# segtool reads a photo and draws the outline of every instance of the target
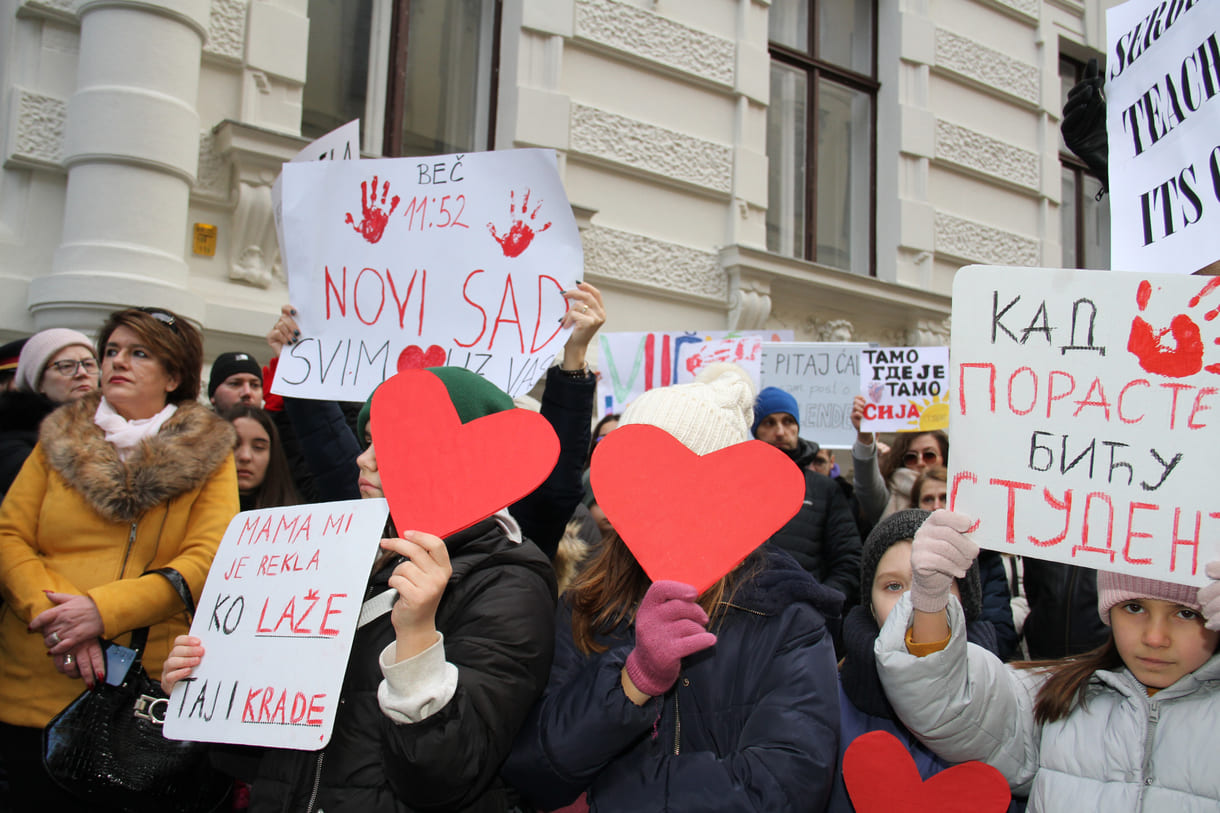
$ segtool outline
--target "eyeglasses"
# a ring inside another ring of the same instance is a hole
[[[98,370],[98,363],[92,358],[78,360],[64,360],[51,363],[48,365],[48,369],[53,369],[61,375],[69,378],[74,377],[79,369],[83,369],[86,374],[96,374]]]
[[[176,326],[176,320],[173,315],[161,309],[150,307],[137,307],[134,309],[151,316],[165,325],[177,335],[179,332]]]
[[[921,460],[926,464],[934,464],[940,460],[940,454],[938,450],[926,449],[921,452],[909,451],[904,454],[903,459],[903,464],[909,467],[916,464]]]

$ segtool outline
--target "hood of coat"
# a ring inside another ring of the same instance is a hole
[[[816,443],[803,438],[798,437],[798,441],[796,449],[792,450],[781,450],[801,468],[806,468],[820,450],[820,446]]]
[[[41,425],[40,442],[49,465],[103,517],[112,521],[132,521],[154,507],[195,488],[208,478],[233,450],[237,438],[232,425],[198,402],[183,402],[155,435],[141,442],[124,462],[93,420],[101,395],[94,393],[52,413]]]
[[[829,623],[839,618],[845,597],[839,592],[818,582],[785,551],[768,542],[751,555],[741,566],[745,570],[744,577],[729,600],[729,604],[767,615],[776,615],[793,602],[805,602],[816,608]]]

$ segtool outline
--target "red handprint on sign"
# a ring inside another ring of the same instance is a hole
[[[377,243],[382,237],[389,218],[401,200],[397,194],[390,201],[389,211],[384,210],[390,181],[385,181],[382,189],[380,202],[377,201],[377,191],[378,177],[374,175],[370,188],[367,182],[361,182],[363,212],[361,222],[357,226],[351,213],[347,213],[345,222],[353,225],[354,230],[370,243]]]
[[[508,232],[503,235],[498,234],[493,223],[489,222],[487,226],[492,236],[500,245],[505,256],[510,257],[517,257],[530,245],[536,233],[543,233],[553,224],[549,221],[535,232],[534,228],[525,221],[529,203],[530,191],[526,189],[519,214],[515,202],[515,193],[510,191],[510,216],[513,221]],[[528,212],[528,221],[534,221],[543,201],[539,200],[532,212]]]
[[[1189,315],[1181,313],[1172,317],[1168,328],[1155,329],[1141,316],[1137,315],[1132,322],[1127,349],[1138,358],[1142,368],[1151,373],[1177,378],[1190,376],[1203,369],[1220,375],[1220,364],[1203,365],[1204,347],[1199,326]],[[1146,309],[1152,293],[1152,284],[1146,280],[1140,282],[1137,292],[1137,305],[1141,312]],[[1209,280],[1189,302],[1189,307],[1197,307],[1204,296],[1220,285],[1220,276]],[[1213,321],[1220,313],[1220,306],[1204,313],[1204,321]],[[1172,338],[1173,345],[1166,344],[1166,338]],[[1220,345],[1220,338],[1213,342]]]

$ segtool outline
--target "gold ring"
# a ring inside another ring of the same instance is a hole
[[[586,314],[589,310],[589,307],[586,305],[585,304],[582,308],[582,312],[586,312]]]

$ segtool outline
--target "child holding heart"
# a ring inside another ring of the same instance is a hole
[[[557,619],[555,660],[546,690],[518,737],[503,774],[531,802],[544,810],[570,804],[584,792],[592,811],[823,810],[830,790],[837,757],[838,707],[833,646],[826,618],[837,617],[843,596],[816,583],[785,551],[761,547],[701,595],[690,585],[668,580],[651,581],[621,538],[614,532],[564,596]],[[650,390],[627,407],[621,427],[642,424],[662,428],[698,456],[751,441],[753,387],[746,372],[733,365],[712,365],[694,383]],[[640,467],[656,466],[652,458],[637,460]],[[599,460],[595,458],[593,483],[597,490]],[[655,470],[658,481],[674,473]]]

